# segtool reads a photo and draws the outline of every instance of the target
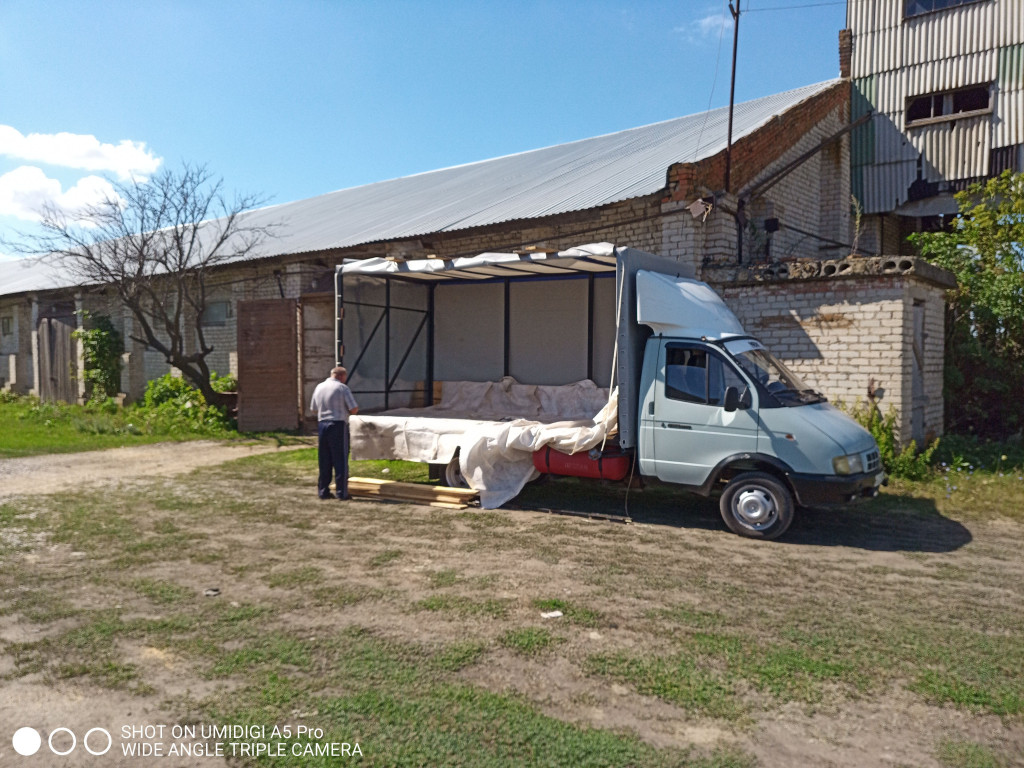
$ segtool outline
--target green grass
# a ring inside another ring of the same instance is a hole
[[[110,409],[100,406],[85,406],[62,403],[42,403],[34,398],[0,398],[0,459],[42,454],[75,452],[151,443],[170,440],[237,437],[237,433],[221,428],[199,427],[185,427],[156,418],[144,409],[135,407]]]
[[[524,627],[510,630],[500,636],[498,640],[501,645],[525,656],[537,656],[549,650],[559,643],[565,642],[565,638],[552,634],[548,629],[539,627]]]
[[[1007,768],[1008,764],[1001,756],[985,746],[971,742],[946,740],[941,743],[936,755],[941,765],[947,768]]]
[[[299,568],[276,571],[266,576],[265,581],[270,588],[299,588],[323,582],[323,570],[314,566],[303,566]]]
[[[502,618],[507,615],[509,608],[509,601],[505,599],[490,599],[478,600],[460,595],[438,594],[419,601],[415,604],[414,608],[421,611],[450,613],[460,616],[488,616],[492,618]]]
[[[152,579],[138,579],[131,584],[136,590],[147,597],[156,604],[165,605],[173,605],[191,600],[196,597],[195,591],[172,582]]]
[[[370,764],[402,765],[505,766],[531,764],[607,766],[690,766],[706,768],[736,768],[753,765],[749,757],[733,752],[720,752],[704,758],[688,750],[658,750],[630,736],[573,725],[542,714],[520,697],[491,693],[438,675],[438,670],[448,670],[452,654],[389,641],[362,630],[353,629],[325,640],[308,650],[317,656],[322,675],[312,687],[305,679],[274,670],[243,690],[223,695],[205,706],[205,716],[221,722],[272,725],[296,711],[315,712],[310,724],[325,729],[322,741],[357,742]],[[294,765],[294,759],[267,758],[259,763],[270,766]],[[305,760],[304,765],[334,765],[336,761]],[[468,654],[473,659],[479,651],[470,648]]]
[[[717,674],[700,666],[692,659],[684,655],[666,657],[648,656],[634,656],[623,653],[593,655],[587,660],[586,667],[588,673],[610,677],[631,684],[639,693],[656,696],[689,712],[727,720],[739,720],[744,713],[744,707],[739,703],[734,686]]]
[[[541,612],[548,613],[555,611],[561,611],[564,617],[569,621],[580,626],[593,628],[601,625],[603,618],[600,612],[560,599],[535,599],[533,603],[534,607]]]
[[[254,457],[192,474],[186,483],[156,481],[145,495],[116,490],[19,499],[0,506],[0,614],[34,626],[24,642],[0,641],[8,677],[118,690],[176,714],[212,722],[276,724],[296,717],[326,731],[323,741],[358,741],[369,765],[598,765],[747,767],[753,759],[728,747],[658,749],[634,735],[589,727],[581,709],[551,718],[543,689],[516,685],[522,694],[496,692],[490,669],[509,676],[524,666],[571,671],[586,682],[587,711],[617,706],[631,697],[600,698],[616,685],[667,702],[674,719],[733,732],[795,709],[827,716],[854,701],[888,700],[895,688],[903,701],[957,708],[965,723],[996,714],[1013,730],[1024,718],[1024,617],[1019,613],[1018,549],[1024,538],[1008,505],[1016,492],[1007,479],[993,478],[1004,498],[987,512],[957,511],[931,481],[895,487],[857,510],[809,514],[797,521],[790,539],[767,545],[734,538],[721,530],[714,506],[649,488],[629,500],[640,525],[630,526],[511,511],[461,513],[354,501],[340,517],[329,516],[309,493],[316,449]],[[953,740],[935,744],[935,758],[949,768],[1002,768],[1011,764],[995,747]],[[202,699],[170,695],[138,650],[168,654],[179,689],[204,690]],[[596,499],[621,501],[621,489],[597,485]],[[208,583],[225,589],[217,600],[201,596]],[[541,624],[538,613],[554,610],[564,618]],[[254,498],[254,471],[265,486]]]
[[[388,549],[374,556],[369,563],[371,568],[381,568],[390,564],[399,559],[403,554],[401,550],[395,549]]]

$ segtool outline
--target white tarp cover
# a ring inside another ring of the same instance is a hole
[[[351,417],[351,449],[353,460],[398,459],[441,464],[449,463],[458,448],[461,472],[471,487],[479,492],[482,508],[497,508],[516,496],[537,473],[532,464],[532,453],[546,446],[571,454],[598,446],[615,430],[617,419],[617,389],[610,392],[586,380],[563,386],[522,385],[509,376],[498,382],[444,382],[441,403],[433,407],[397,409],[380,414]]]

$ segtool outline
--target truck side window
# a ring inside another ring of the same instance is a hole
[[[721,359],[705,350],[674,346],[669,346],[666,351],[665,393],[668,398],[687,402],[714,405],[721,405],[724,401],[724,393],[727,386],[734,386],[742,394],[747,385],[730,366],[725,365]]]
[[[697,403],[707,403],[707,372],[708,356],[706,351],[681,347],[668,347],[666,361],[666,396],[673,399]]]

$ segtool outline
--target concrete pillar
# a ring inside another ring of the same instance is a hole
[[[81,338],[77,338],[75,345],[77,396],[78,403],[84,403],[86,400],[86,383],[85,372],[84,343]],[[75,293],[75,302],[76,330],[80,331],[84,330],[84,305],[81,293]]]
[[[30,316],[31,324],[32,382],[31,380],[29,393],[38,397],[40,393],[39,385],[40,381],[40,370],[39,349],[38,326],[39,312],[38,297],[34,294],[30,296],[31,306],[31,312]]]

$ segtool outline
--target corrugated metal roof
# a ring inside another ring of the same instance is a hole
[[[275,206],[253,213],[260,221],[281,221],[283,226],[261,255],[308,252],[425,235],[583,210],[655,193],[666,186],[667,170],[673,163],[698,161],[725,149],[728,110],[720,109],[575,142],[334,192],[310,199]],[[833,86],[837,81],[830,81],[735,105],[734,141],[758,128],[771,118]]]
[[[77,283],[53,263],[37,257],[0,261],[0,296],[72,286]]]
[[[723,108],[593,138],[342,190],[251,212],[245,218],[254,225],[276,224],[276,235],[247,257],[255,258],[320,251],[554,215],[593,208],[655,193],[667,186],[667,169],[674,163],[699,161],[725,149],[728,109]],[[839,80],[831,80],[735,105],[733,139],[738,140],[794,106],[833,87]],[[36,289],[36,285],[13,289],[7,283],[6,271],[0,271],[0,295]]]

